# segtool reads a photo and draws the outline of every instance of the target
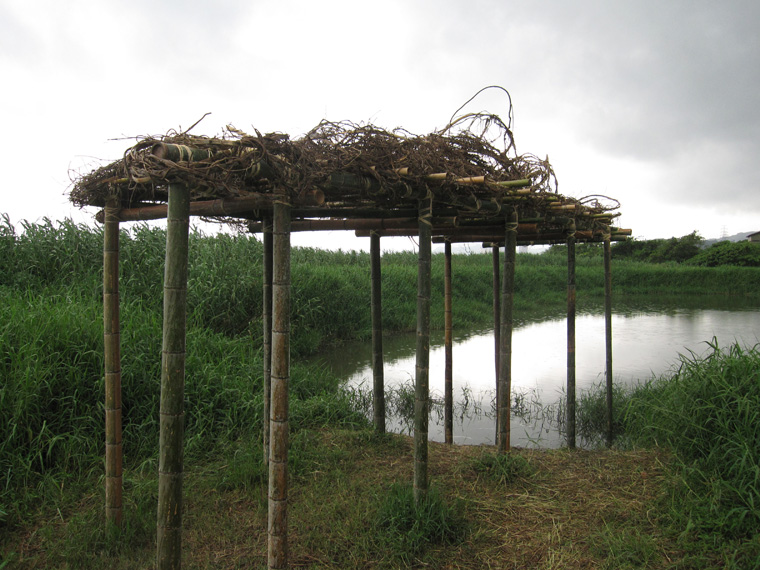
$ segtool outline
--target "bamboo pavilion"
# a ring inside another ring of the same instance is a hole
[[[604,196],[577,198],[561,195],[550,163],[531,154],[517,154],[511,130],[498,116],[480,113],[461,116],[442,130],[420,137],[399,129],[391,132],[370,125],[324,122],[296,141],[283,133],[247,134],[230,126],[218,137],[195,136],[186,131],[141,139],[118,160],[78,178],[69,195],[75,205],[100,208],[95,217],[104,224],[104,320],[106,397],[106,511],[108,520],[121,525],[122,510],[121,399],[118,258],[120,223],[140,220],[167,219],[167,229],[161,381],[157,568],[179,568],[181,554],[185,337],[189,218],[194,215],[225,221],[262,234],[264,246],[264,375],[265,407],[264,446],[269,465],[268,567],[287,567],[288,386],[290,375],[290,233],[296,231],[346,230],[370,238],[372,295],[374,394],[374,420],[377,431],[385,431],[380,280],[380,241],[383,236],[416,236],[419,245],[414,440],[414,485],[416,501],[425,496],[428,486],[429,353],[431,288],[430,283],[431,243],[444,242],[446,259],[446,440],[451,443],[451,243],[475,241],[492,250],[494,265],[495,372],[497,379],[497,449],[504,454],[510,447],[511,340],[515,255],[517,245],[562,243],[568,245],[568,447],[575,447],[574,407],[575,403],[575,243],[599,242],[604,244],[606,285],[608,406],[611,406],[610,242],[625,239],[632,232],[613,226],[620,204]]]

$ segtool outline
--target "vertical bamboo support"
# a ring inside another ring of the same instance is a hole
[[[170,184],[169,188],[164,286],[164,308],[160,408],[159,474],[157,526],[157,566],[159,570],[177,569],[181,567],[182,500],[184,427],[184,394],[188,244],[190,194],[188,188],[181,184]]]
[[[493,274],[493,305],[494,327],[494,350],[495,372],[495,392],[496,412],[495,433],[494,442],[498,442],[499,434],[498,408],[499,396],[499,381],[500,367],[499,363],[500,345],[500,313],[501,309],[500,276],[500,263],[499,246],[495,244],[492,248]]]
[[[451,243],[448,239],[445,243],[444,290],[444,321],[445,335],[444,341],[445,349],[445,364],[444,415],[445,442],[453,445],[453,326],[452,303],[452,254]]]
[[[417,306],[416,379],[415,383],[414,456],[414,483],[413,487],[415,503],[419,504],[426,497],[428,489],[428,433],[429,411],[429,349],[430,325],[431,267],[432,201],[432,197],[427,197],[420,202],[419,219],[418,289]]]
[[[373,417],[376,433],[385,433],[386,429],[385,401],[384,394],[383,346],[381,278],[381,261],[380,236],[374,232],[370,236],[371,309],[372,331],[372,358],[373,380]]]
[[[105,396],[105,453],[106,457],[105,476],[105,507],[107,524],[113,524],[120,528],[122,524],[122,424],[121,397],[120,340],[119,289],[119,236],[118,203],[117,199],[109,199],[105,209],[104,232],[104,261],[103,284],[104,323]]]
[[[605,337],[606,359],[606,393],[607,447],[611,447],[613,440],[613,372],[612,345],[612,292],[611,269],[611,253],[610,234],[604,236],[604,270],[605,284],[604,288],[605,300]]]
[[[505,255],[503,272],[500,329],[499,379],[497,409],[497,421],[498,425],[497,452],[503,454],[510,450],[511,427],[510,422],[511,392],[511,368],[513,313],[514,281],[518,221],[516,211],[512,210],[507,219],[505,226]]]
[[[569,230],[567,241],[567,361],[567,406],[566,413],[567,431],[566,435],[568,448],[575,449],[576,445],[576,365],[575,358],[576,338],[575,323],[576,311],[575,240],[575,226],[574,221]]]
[[[268,567],[274,569],[286,568],[288,563],[287,510],[288,488],[288,453],[289,431],[288,409],[289,405],[290,355],[290,205],[277,201],[274,205],[273,233],[272,342],[270,438],[268,501]]]
[[[268,465],[270,432],[271,382],[272,302],[273,241],[272,236],[272,219],[268,215],[263,221],[263,281],[262,286],[263,298],[262,302],[263,310],[262,318],[263,328],[263,383],[264,393],[263,440],[264,465]]]

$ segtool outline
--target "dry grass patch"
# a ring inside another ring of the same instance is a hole
[[[511,451],[530,466],[529,474],[502,483],[478,466],[495,453],[494,446],[452,446],[430,443],[430,483],[446,504],[461,503],[467,527],[453,544],[433,544],[404,563],[409,566],[444,568],[669,568],[677,550],[660,531],[650,512],[658,497],[663,483],[663,457],[652,451],[542,451],[519,449]],[[394,483],[408,484],[412,478],[412,439],[397,435],[379,437],[367,431],[311,430],[293,458],[300,468],[292,474],[289,511],[291,566],[301,568],[390,568],[402,566],[397,552],[390,552],[374,523],[380,506]],[[185,479],[184,568],[263,568],[266,564],[266,483],[243,479],[231,486],[225,476],[230,462],[188,467]],[[128,548],[113,550],[111,559],[95,553],[77,557],[78,565],[53,554],[71,535],[65,528],[73,523],[41,519],[16,537],[23,543],[15,551],[25,555],[7,567],[25,568],[64,567],[98,568],[107,560],[113,568],[131,568],[154,558],[154,534],[136,536]],[[100,501],[87,501],[78,517],[90,518],[93,528],[99,527]]]

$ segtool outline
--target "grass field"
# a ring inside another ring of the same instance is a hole
[[[538,568],[744,568],[758,557],[757,512],[757,397],[757,354],[735,354],[746,383],[735,389],[715,371],[734,370],[722,356],[694,364],[692,377],[717,379],[693,394],[747,392],[747,398],[716,400],[715,408],[727,411],[714,425],[748,428],[718,445],[740,459],[730,464],[717,451],[701,450],[713,463],[692,469],[699,456],[682,455],[678,443],[662,434],[689,430],[657,423],[672,416],[685,384],[649,384],[650,398],[631,394],[619,423],[621,448],[614,452],[516,452],[525,460],[506,465],[487,448],[433,446],[431,470],[438,493],[426,512],[406,512],[405,486],[411,478],[410,441],[400,436],[374,438],[352,397],[323,369],[302,364],[304,358],[333,343],[369,336],[369,257],[364,253],[293,250],[293,366],[291,390],[293,560],[303,567],[363,568],[420,565],[480,568],[503,560]],[[102,232],[68,222],[27,224],[18,232],[6,218],[0,225],[0,490],[0,568],[149,568],[154,552],[164,231],[138,225],[121,239],[122,368],[124,413],[126,527],[119,540],[103,528],[103,479]],[[261,465],[261,244],[251,236],[206,236],[196,232],[190,238],[188,356],[186,380],[186,532],[187,568],[257,567],[265,553],[265,480]],[[615,294],[756,295],[760,268],[728,267],[708,268],[621,262],[613,264]],[[566,271],[561,249],[543,255],[519,254],[516,279],[516,305],[525,315],[564,302]],[[388,331],[413,330],[416,318],[416,255],[394,252],[383,257],[384,323]],[[491,323],[491,256],[455,256],[454,293],[459,325]],[[578,256],[579,303],[603,295],[599,249],[589,248]],[[693,487],[715,501],[674,513]],[[433,258],[433,296],[443,297],[443,258]],[[433,304],[433,325],[443,327],[443,303]],[[586,400],[588,424],[593,425],[593,396]],[[726,466],[717,476],[711,468]]]

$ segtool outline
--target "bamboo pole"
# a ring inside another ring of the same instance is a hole
[[[493,276],[493,306],[494,328],[494,348],[496,399],[496,406],[498,411],[499,393],[499,381],[500,367],[499,363],[500,345],[500,313],[501,309],[500,284],[500,273],[499,246],[492,246]],[[498,412],[496,415],[494,443],[497,442],[499,437],[499,429]]]
[[[420,200],[419,226],[417,324],[415,399],[414,442],[415,446],[414,481],[413,487],[415,503],[419,504],[425,499],[428,489],[428,433],[429,411],[429,356],[431,277],[431,236],[432,196]]]
[[[381,261],[380,238],[377,234],[372,234],[370,238],[371,308],[372,332],[372,357],[373,379],[373,417],[376,433],[385,433],[386,429],[385,399],[384,395],[383,344],[381,280]]]
[[[612,346],[612,292],[611,269],[611,246],[608,234],[604,241],[604,267],[605,285],[604,289],[605,301],[605,335],[606,371],[606,401],[607,447],[611,447],[613,442],[613,369]]]
[[[268,567],[274,569],[286,568],[288,563],[287,510],[288,488],[288,448],[289,432],[288,408],[289,402],[288,391],[290,373],[290,206],[282,202],[275,202],[273,219],[273,276],[271,394],[268,504]]]
[[[109,200],[105,210],[103,292],[104,314],[105,406],[105,453],[106,457],[105,476],[105,501],[106,523],[122,528],[122,463],[123,459],[122,444],[122,432],[120,344],[119,285],[119,223],[116,215],[118,211],[118,200],[114,198]]]
[[[263,279],[262,288],[263,298],[262,302],[263,344],[263,378],[264,398],[263,441],[264,464],[268,466],[269,454],[270,429],[271,391],[272,320],[272,288],[273,254],[272,221],[271,216],[266,216],[263,222]]]
[[[190,202],[189,216],[205,216],[218,217],[250,214],[255,211],[262,210],[271,210],[277,195],[260,193],[239,197],[231,197],[212,200],[203,200]],[[118,214],[118,220],[122,222],[131,221],[143,221],[166,218],[168,209],[166,203],[153,206],[146,206],[120,210]],[[299,197],[293,198],[296,204],[304,206],[318,206],[324,203],[324,194],[320,189],[305,193]],[[95,217],[101,222],[103,217],[100,211]]]
[[[453,324],[452,301],[452,256],[451,241],[445,241],[444,288],[444,321],[445,336],[444,340],[445,350],[445,369],[444,410],[445,444],[453,444]]]
[[[503,454],[510,450],[511,428],[510,424],[511,390],[511,372],[513,309],[517,229],[517,213],[514,209],[508,216],[505,233],[505,254],[502,285],[501,316],[500,320],[501,334],[500,332],[499,380],[497,410],[497,420],[499,428],[499,435],[497,443],[498,453]]]
[[[575,449],[576,445],[576,374],[575,359],[576,337],[575,333],[576,299],[575,252],[575,225],[571,224],[567,239],[567,361],[567,403],[566,414],[567,430],[566,434],[568,448]]]
[[[159,477],[157,520],[157,566],[159,570],[177,569],[181,568],[182,500],[184,425],[184,397],[186,314],[188,251],[189,209],[190,192],[186,186],[172,183],[169,187],[169,195],[164,286],[164,307],[160,410]]]
[[[315,219],[293,220],[291,224],[291,232],[314,231],[359,230],[363,231],[362,237],[369,237],[374,232],[381,230],[406,230],[415,234],[419,231],[417,217],[411,218],[407,217],[399,218],[377,218],[349,219]],[[437,217],[432,220],[434,227],[456,227],[456,217]],[[261,231],[261,223],[251,223],[248,230],[254,233]]]

